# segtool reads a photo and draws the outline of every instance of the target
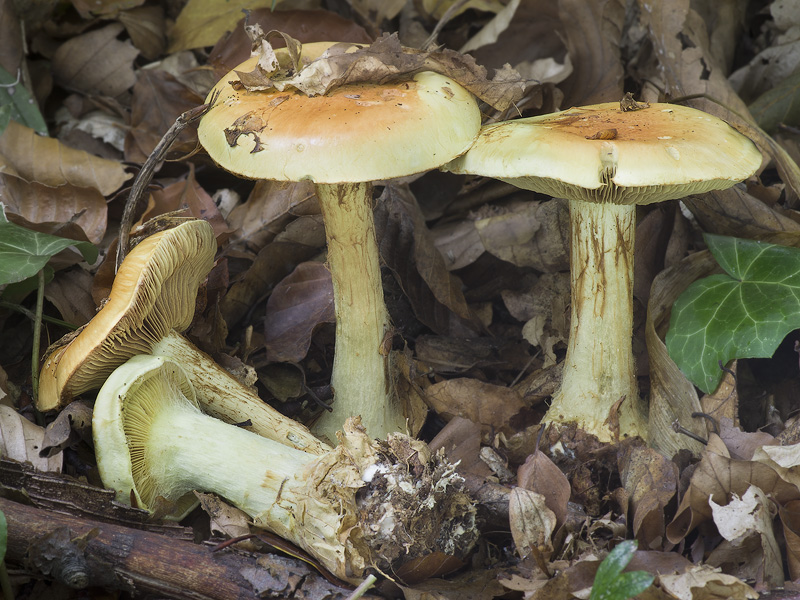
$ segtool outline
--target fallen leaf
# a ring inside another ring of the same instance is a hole
[[[637,447],[626,453],[621,461],[620,472],[622,483],[630,498],[633,517],[631,521],[633,533],[643,548],[657,550],[665,545],[665,510],[677,491],[678,475],[676,465],[653,449]]]
[[[624,74],[620,50],[626,12],[626,3],[620,0],[559,0],[558,5],[566,44],[573,70],[569,77],[558,85],[564,94],[565,107],[616,101],[622,99]]]
[[[225,33],[233,30],[241,19],[243,9],[271,8],[275,0],[231,0],[221,3],[216,0],[189,0],[183,6],[169,34],[169,45],[167,51],[171,53],[208,46],[213,46]]]
[[[5,405],[0,405],[0,453],[3,457],[25,463],[29,463],[40,472],[61,472],[63,456],[60,452],[50,457],[40,455],[46,430],[24,418],[12,408]]]
[[[140,6],[120,12],[117,17],[128,33],[135,48],[148,60],[154,60],[163,54],[166,48],[166,23],[163,8],[159,6]]]
[[[77,91],[91,96],[95,95],[113,97],[117,97],[132,87],[136,80],[133,69],[133,62],[139,52],[127,41],[121,41],[116,38],[124,28],[121,24],[115,23],[68,40],[59,47],[53,58],[53,74],[57,82],[66,89]]]
[[[800,498],[800,490],[795,486],[787,482],[770,466],[757,462],[736,460],[712,452],[706,451],[693,473],[688,488],[682,498],[676,514],[667,527],[667,537],[671,543],[678,543],[690,532],[701,523],[711,518],[712,512],[709,500],[719,503],[725,503],[731,494],[743,495],[751,484],[763,490],[769,490],[771,495],[776,501],[781,503]],[[711,436],[719,441],[717,436]]]
[[[132,162],[143,163],[154,149],[164,135],[182,113],[203,103],[203,98],[172,75],[162,70],[151,69],[137,71],[131,104],[130,126],[125,141],[125,159]],[[171,147],[171,152],[189,154],[194,150],[197,144],[196,129],[191,126],[183,130]]]
[[[563,525],[567,516],[567,508],[570,497],[571,487],[567,478],[564,474],[552,461],[547,455],[538,451],[528,456],[524,464],[517,469],[517,486],[535,492],[543,496],[546,506],[552,512],[555,519],[555,528]]]
[[[123,165],[117,161],[99,158],[82,151],[70,148],[53,139],[40,136],[33,130],[11,121],[0,139],[0,172],[20,177],[26,181],[56,187],[68,184],[78,187],[88,187],[97,190],[104,196],[108,196],[120,188],[123,183],[130,177],[125,171]]]
[[[59,272],[53,280],[45,286],[45,298],[55,305],[63,320],[77,327],[85,324],[94,317],[97,308],[91,294],[93,276],[83,268],[77,267]]]
[[[722,573],[717,569],[704,565],[695,565],[684,573],[676,575],[661,574],[658,579],[658,584],[675,599],[682,600],[756,600],[759,596],[757,592],[744,582],[733,576]]]
[[[553,552],[551,537],[557,522],[555,514],[547,507],[544,495],[519,487],[511,489],[509,511],[511,533],[517,552],[521,558],[525,558],[535,551],[542,555],[546,561]]]
[[[783,530],[786,547],[786,553],[790,580],[796,580],[800,575],[800,500],[793,500],[779,506],[778,510]]]
[[[297,266],[293,272],[276,286],[267,302],[266,317],[264,328],[268,360],[282,362],[299,362],[307,353],[314,330],[322,324],[335,322],[335,315],[332,284],[330,272],[321,262],[306,262]]]
[[[468,378],[456,378],[431,385],[425,392],[425,400],[429,407],[446,419],[458,416],[466,418],[480,425],[483,432],[501,432],[511,433],[515,431],[512,422],[527,408],[518,393],[512,389],[483,382]]]

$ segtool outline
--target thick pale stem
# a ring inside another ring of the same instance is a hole
[[[404,414],[392,391],[388,368],[387,352],[383,349],[384,339],[391,326],[384,301],[377,244],[375,234],[372,209],[372,185],[367,183],[316,186],[325,225],[328,248],[328,263],[332,275],[336,316],[336,343],[332,377],[334,399],[332,412],[324,412],[313,430],[335,442],[335,433],[340,430],[348,417],[360,415],[367,432],[372,438],[385,438],[389,433],[406,430]]]
[[[237,424],[250,423],[249,428],[255,433],[285,445],[317,455],[327,452],[331,448],[320,441],[303,425],[285,416],[267,404],[249,388],[241,383],[211,358],[178,333],[171,331],[153,347],[152,354],[169,358],[181,365],[189,375],[197,394],[198,401],[205,412],[228,423]]]
[[[257,524],[298,545],[324,563],[327,568],[341,576],[345,563],[346,548],[337,536],[341,528],[341,518],[335,502],[321,501],[311,503],[310,496],[314,491],[309,485],[309,473],[316,461],[322,459],[225,423],[202,413],[182,398],[162,403],[167,406],[152,420],[146,454],[147,469],[157,476],[164,494],[174,500],[194,490],[216,493],[253,517]],[[313,504],[313,514],[305,512]]]
[[[571,240],[571,322],[567,353],[564,363],[562,384],[544,420],[564,423],[575,422],[584,430],[604,441],[614,441],[616,426],[612,409],[623,398],[616,412],[620,437],[647,434],[639,400],[632,347],[633,300],[632,296],[635,219],[635,206],[630,206],[570,200]]]

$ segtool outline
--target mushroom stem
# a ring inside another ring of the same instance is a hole
[[[344,422],[338,448],[317,457],[222,422],[201,412],[187,373],[176,363],[161,356],[138,355],[114,371],[97,395],[92,424],[98,467],[104,484],[115,491],[118,501],[131,502],[134,498],[142,509],[151,510],[165,500],[180,505],[194,489],[219,494],[248,514],[257,526],[263,527],[301,547],[339,578],[358,582],[368,567],[392,570],[406,561],[437,551],[463,558],[477,540],[474,505],[463,488],[463,480],[441,455],[432,455],[425,444],[399,434],[382,443],[370,441],[356,419]]]
[[[198,401],[204,411],[216,418],[231,424],[246,424],[255,433],[285,445],[317,455],[329,451],[330,447],[319,440],[303,425],[282,414],[263,401],[259,396],[224,369],[207,354],[203,352],[180,334],[172,330],[161,338],[152,348],[152,354],[169,358],[180,364],[189,375],[195,388]]]
[[[575,422],[585,431],[596,436],[602,441],[612,441],[622,432],[626,435],[646,437],[646,426],[638,393],[632,345],[633,301],[632,292],[636,206],[570,200],[571,241],[571,313],[570,332],[561,385],[544,420],[563,423]],[[618,423],[614,423],[613,407],[623,398],[616,412]]]
[[[326,232],[328,251],[327,258],[332,276],[336,317],[335,354],[331,381],[334,392],[332,411],[323,413],[313,430],[332,441],[348,417],[359,415],[368,434],[374,438],[384,438],[390,433],[406,430],[406,419],[392,391],[388,371],[388,354],[383,348],[385,337],[392,327],[384,300],[377,242],[375,235],[372,207],[372,185],[368,183],[317,184],[316,191],[319,198]]]

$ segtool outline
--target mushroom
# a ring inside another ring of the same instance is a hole
[[[577,422],[578,426],[606,442],[624,436],[646,436],[645,412],[639,397],[632,347],[632,288],[636,207],[728,187],[751,176],[761,164],[761,155],[753,143],[724,122],[701,111],[677,105],[653,104],[637,110],[623,111],[619,103],[607,103],[485,126],[470,151],[444,168],[452,172],[493,177],[521,188],[568,199],[571,218],[571,325],[561,387],[554,397],[544,420],[559,423]]]
[[[345,423],[338,448],[319,456],[297,450],[223,422],[201,412],[189,376],[179,364],[167,358],[153,355],[137,355],[115,370],[107,380],[96,398],[92,427],[98,467],[104,485],[116,492],[117,500],[149,510],[165,501],[179,504],[195,490],[218,494],[248,514],[256,525],[268,529],[304,549],[341,580],[358,582],[370,566],[393,573],[401,564],[435,551],[464,558],[476,541],[475,508],[453,466],[440,455],[432,455],[425,444],[398,433],[387,442],[372,443],[355,419]]]
[[[359,414],[367,431],[376,438],[405,428],[405,414],[392,392],[387,369],[386,338],[391,336],[391,322],[384,302],[378,251],[373,224],[373,181],[406,176],[436,168],[467,150],[480,129],[480,115],[475,98],[452,79],[432,72],[423,72],[406,81],[382,84],[348,84],[322,96],[309,97],[293,88],[246,91],[236,73],[251,70],[256,61],[252,58],[222,79],[209,93],[208,100],[216,98],[214,107],[202,119],[198,128],[199,141],[220,166],[236,174],[255,179],[314,182],[325,225],[328,250],[327,261],[332,275],[336,316],[336,343],[331,382],[335,394],[331,412],[323,413],[313,430],[331,440],[347,418]]]
[[[100,387],[114,369],[135,355],[150,353],[168,356],[181,363],[190,373],[205,411],[231,423],[249,423],[256,433],[310,452],[320,453],[329,449],[302,425],[284,416],[267,404],[179,333],[188,328],[194,316],[197,291],[212,267],[217,246],[211,226],[205,220],[179,220],[178,225],[146,237],[125,258],[114,280],[109,298],[92,320],[82,329],[48,350],[41,372],[37,407],[42,411],[52,410],[65,405],[79,394]]]

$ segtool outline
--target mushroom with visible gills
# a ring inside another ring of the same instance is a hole
[[[453,466],[440,455],[432,455],[425,444],[398,433],[385,442],[372,443],[355,420],[347,420],[338,448],[317,456],[275,442],[201,413],[188,374],[175,362],[160,356],[138,355],[116,369],[104,384],[96,398],[92,427],[99,472],[105,486],[114,490],[118,500],[150,511],[162,499],[178,504],[194,490],[218,494],[251,516],[257,526],[264,527],[302,548],[340,579],[357,583],[372,566],[390,573],[404,563],[437,551],[463,560],[479,538],[475,524],[475,508]]]
[[[632,347],[633,300],[632,291],[636,207],[732,186],[754,174],[763,157],[753,143],[723,121],[701,111],[677,105],[653,104],[638,110],[622,111],[620,103],[607,103],[485,126],[470,151],[444,168],[452,172],[492,177],[526,189],[569,200],[571,233],[571,324],[562,382],[545,417],[546,422],[573,423],[604,441],[635,435],[646,437],[647,423],[638,391]],[[619,402],[617,415],[611,414]]]
[[[406,429],[406,416],[392,393],[384,345],[392,327],[383,297],[378,248],[374,231],[372,181],[401,177],[434,169],[466,151],[479,131],[481,117],[475,98],[454,80],[432,72],[423,72],[406,81],[387,84],[345,84],[326,95],[310,97],[294,89],[249,91],[241,85],[237,71],[250,71],[256,62],[252,59],[224,77],[209,93],[208,100],[217,97],[214,107],[202,118],[198,128],[199,140],[214,161],[227,170],[249,178],[285,181],[313,180],[322,211],[328,247],[327,261],[332,275],[336,316],[336,343],[331,382],[335,393],[331,412],[324,412],[313,431],[332,439],[347,417],[360,415],[368,433],[377,438]]]
[[[179,219],[178,225],[146,237],[127,255],[115,277],[108,300],[87,325],[74,335],[48,349],[41,372],[37,407],[43,411],[60,408],[83,392],[100,388],[113,370],[135,355],[152,353],[171,357],[189,370],[204,410],[231,423],[249,423],[257,433],[309,452],[322,453],[329,449],[305,427],[276,411],[180,334],[192,323],[198,289],[212,267],[217,247],[211,226],[205,220]]]

